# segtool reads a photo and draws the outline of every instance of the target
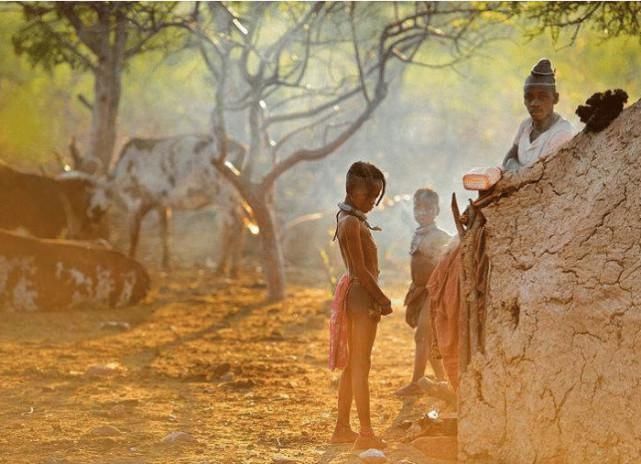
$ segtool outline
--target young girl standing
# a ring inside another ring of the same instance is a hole
[[[354,449],[383,448],[385,443],[375,436],[371,425],[368,378],[371,361],[371,352],[380,316],[392,313],[390,300],[378,286],[378,268],[377,249],[370,231],[380,229],[370,226],[365,214],[382,200],[385,189],[385,179],[383,173],[371,163],[356,162],[349,168],[346,179],[346,196],[344,202],[339,203],[336,236],[347,272],[338,282],[330,321],[330,342],[329,367],[343,369],[339,385],[338,398],[338,416],[335,430],[331,439],[333,443],[354,443]],[[351,430],[349,418],[353,398],[355,400],[361,431],[357,434]]]

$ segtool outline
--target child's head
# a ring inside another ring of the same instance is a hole
[[[529,114],[535,122],[541,122],[546,120],[553,114],[554,106],[559,100],[559,95],[556,89],[555,71],[552,67],[551,61],[543,57],[532,69],[524,84],[524,103]]]
[[[422,226],[433,224],[439,212],[439,199],[438,195],[434,190],[427,188],[421,188],[416,191],[414,195],[414,216],[417,223]]]
[[[346,185],[347,201],[354,207],[364,212],[368,212],[372,210],[374,206],[379,204],[385,192],[386,184],[384,174],[377,167],[370,163],[359,161],[352,164],[349,169],[346,178]]]

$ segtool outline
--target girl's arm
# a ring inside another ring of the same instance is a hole
[[[345,241],[344,244],[352,267],[351,271],[368,293],[372,296],[376,303],[384,307],[390,306],[391,302],[389,298],[385,295],[379,287],[375,279],[365,265],[360,233],[361,225],[359,219],[348,215],[343,221],[343,228]]]

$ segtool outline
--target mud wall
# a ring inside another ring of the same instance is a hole
[[[580,134],[556,155],[516,175],[507,175],[498,187],[511,192],[482,211],[487,219],[487,248],[491,264],[485,334],[486,352],[473,354],[460,388],[459,435],[459,458],[466,462],[510,463],[641,463],[641,102],[623,112],[607,129],[597,134]]]

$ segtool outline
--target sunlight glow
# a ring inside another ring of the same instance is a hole
[[[242,24],[238,19],[234,18],[232,22],[236,26],[239,31],[245,35],[249,34],[248,33],[248,29],[244,26]]]
[[[237,176],[241,175],[240,174],[240,171],[236,168],[232,162],[228,160],[226,160],[224,164]]]

